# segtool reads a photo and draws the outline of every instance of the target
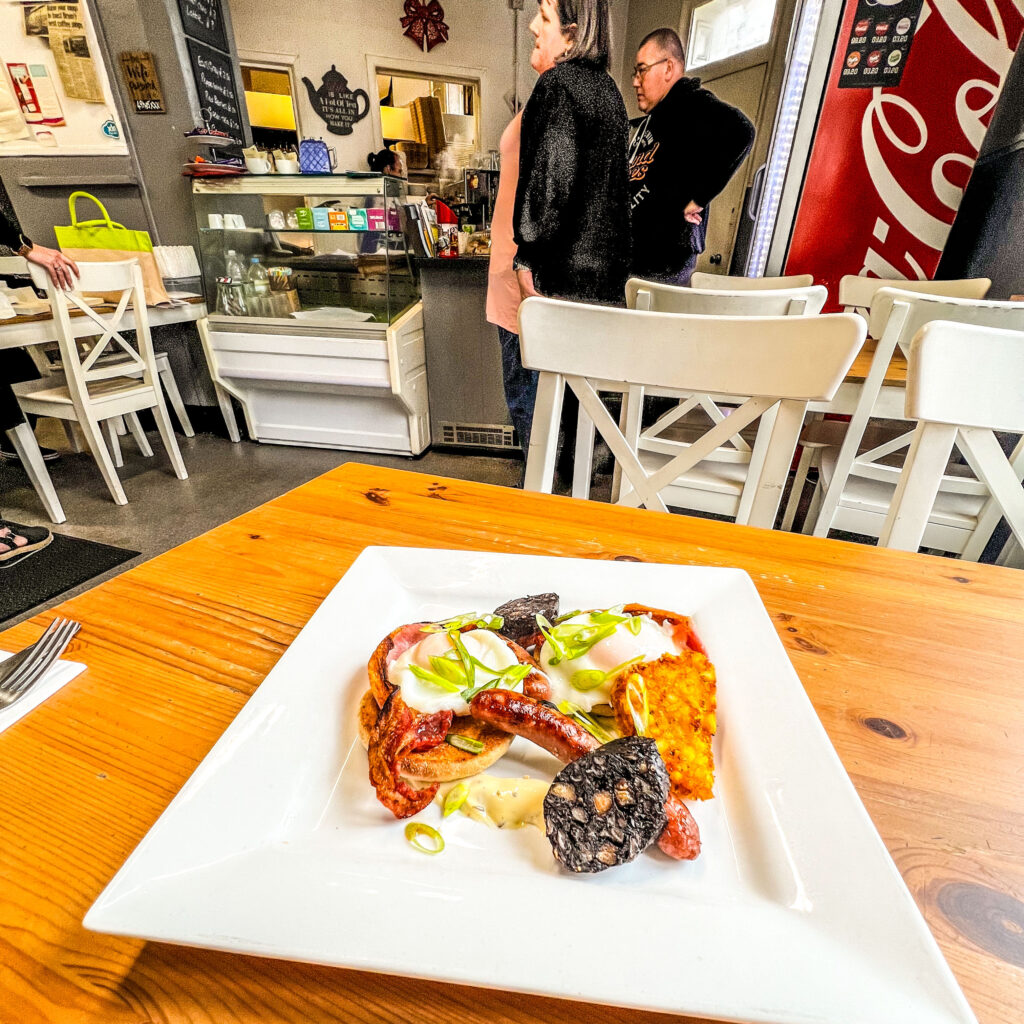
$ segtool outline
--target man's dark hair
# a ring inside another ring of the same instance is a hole
[[[609,0],[554,0],[558,18],[564,32],[569,32],[570,26],[577,26],[572,33],[572,42],[562,60],[580,59],[593,62],[607,71],[610,63],[611,37]]]
[[[654,30],[645,37],[638,46],[638,50],[642,48],[649,43],[653,43],[669,56],[676,60],[685,68],[685,52],[681,39],[675,30],[666,27]]]

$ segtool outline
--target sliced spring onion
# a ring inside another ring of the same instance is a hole
[[[633,675],[627,684],[624,696],[634,727],[637,736],[646,736],[649,723],[649,704],[646,684],[641,676]],[[641,710],[637,710],[634,700],[634,693],[641,699]]]
[[[629,617],[622,614],[623,608],[623,604],[603,611],[596,611],[591,613],[590,617],[592,622],[596,624],[617,624],[626,620]]]
[[[571,679],[571,684],[575,689],[585,692],[596,688],[614,677],[621,671],[630,665],[644,659],[639,655],[605,672],[598,670],[580,670],[574,673]]]
[[[642,624],[642,617],[638,615],[630,618],[627,623],[627,627],[632,634],[638,636],[641,630]]]
[[[443,851],[446,845],[440,832],[429,825],[419,822],[409,822],[406,826],[404,832],[406,840],[417,850],[428,855],[435,855]],[[421,837],[426,837],[434,846],[428,845],[421,841]]]
[[[460,782],[449,791],[445,798],[443,809],[443,817],[447,817],[459,810],[466,801],[469,794],[469,786],[464,782]]]
[[[472,625],[478,628],[500,630],[504,624],[503,617],[492,614],[483,614],[476,612],[471,612],[423,626],[424,632],[448,632],[460,630],[466,626]]]
[[[474,754],[479,753],[484,749],[484,743],[477,739],[460,734],[450,733],[446,737],[446,742],[457,748]]]
[[[456,693],[460,691],[460,685],[450,681],[437,673],[422,668],[422,667],[410,664],[408,667],[411,673],[417,678],[448,692]]]
[[[432,656],[429,663],[436,674],[461,688],[466,685],[466,674],[457,653],[453,650],[447,654]]]
[[[563,701],[557,705],[560,712],[574,720],[589,732],[602,744],[610,742],[614,737],[606,730],[591,716],[580,707],[568,701]]]
[[[581,614],[581,610],[578,609],[561,615],[556,618],[555,623],[557,625],[561,624],[574,617]]]

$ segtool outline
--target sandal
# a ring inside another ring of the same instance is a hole
[[[48,529],[41,527],[30,527],[0,518],[0,567],[5,568],[47,546],[53,540],[53,535]]]

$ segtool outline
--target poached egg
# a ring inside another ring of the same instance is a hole
[[[680,654],[680,648],[673,638],[673,624],[660,625],[646,615],[636,616],[640,627],[635,635],[629,626],[629,618],[617,623],[612,634],[596,642],[576,659],[558,658],[549,640],[544,640],[539,659],[542,669],[550,681],[552,694],[551,699],[556,705],[568,700],[589,713],[595,706],[609,703],[615,670],[625,667],[627,663],[654,661],[666,654]],[[556,627],[571,626],[600,628],[602,624],[593,622],[592,615],[604,613],[599,611],[578,613]],[[594,685],[595,675],[581,679],[580,673],[599,673],[605,676],[604,681]],[[577,687],[576,682],[583,682],[583,688]]]

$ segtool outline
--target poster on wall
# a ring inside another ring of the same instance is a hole
[[[844,63],[838,83],[839,88],[895,87],[900,84],[924,0],[859,0],[846,43]]]
[[[66,123],[52,77],[44,64],[30,64],[11,62],[6,65],[25,122],[30,125],[62,126]]]
[[[227,53],[230,47],[227,39],[221,0],[177,0],[183,30],[185,35]]]
[[[915,31],[912,61],[907,62],[898,88],[838,89],[860,6],[859,0],[848,1],[835,50],[784,271],[788,274],[809,273],[830,289],[830,307],[835,310],[838,282],[847,273],[895,279],[930,279],[935,270],[1024,26],[1024,15],[1013,0],[931,0]]]
[[[194,79],[198,95],[201,114],[209,128],[225,132],[234,139],[241,140],[243,136],[243,124],[235,86],[234,65],[231,57],[192,39],[186,39]]]
[[[80,3],[47,3],[47,35],[51,51],[57,66],[65,95],[71,98],[97,103],[104,102],[102,89],[90,50]]]

